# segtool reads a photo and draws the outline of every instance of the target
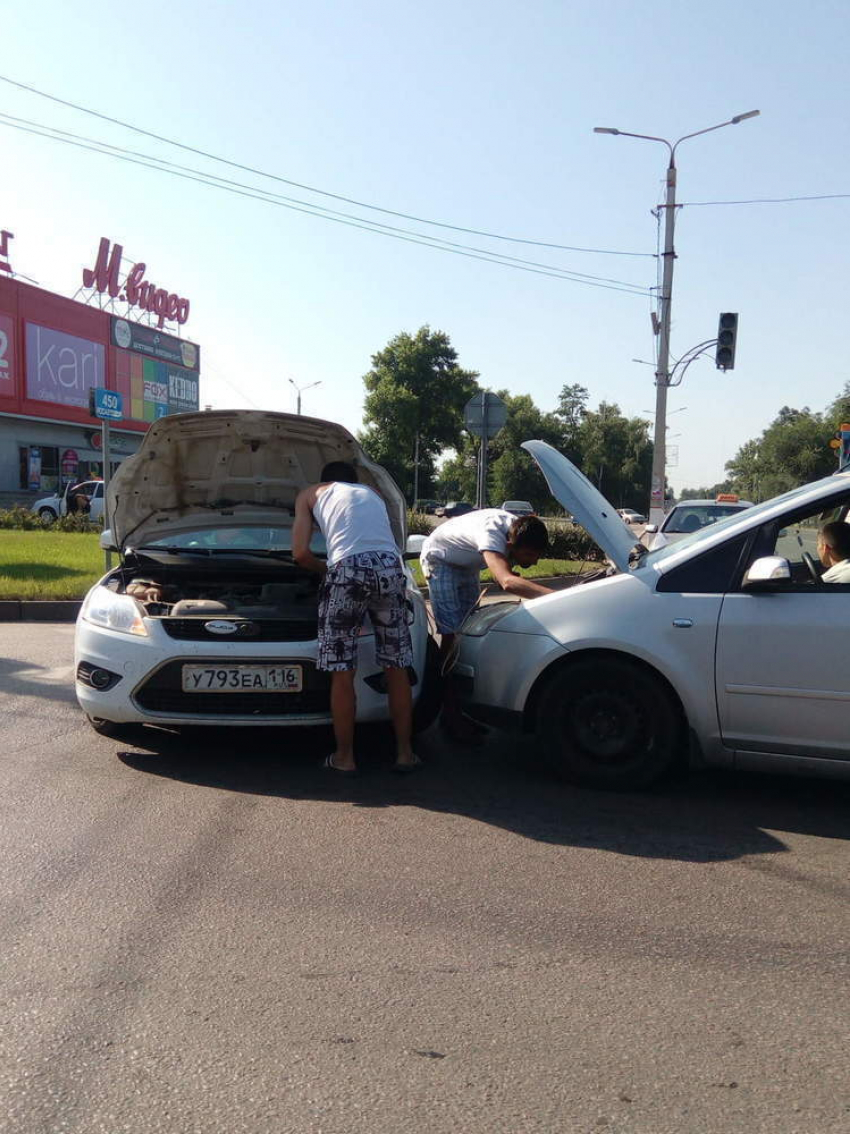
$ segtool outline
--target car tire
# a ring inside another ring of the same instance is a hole
[[[58,518],[57,513],[52,508],[44,507],[39,510],[38,515],[42,523],[46,526],[53,524]]]
[[[102,718],[87,716],[88,721],[94,731],[99,735],[129,743],[141,737],[144,726],[139,724],[113,722]]]
[[[624,791],[645,789],[668,775],[681,763],[685,731],[681,710],[666,686],[648,671],[626,660],[596,658],[577,662],[553,676],[540,697],[537,718],[545,762],[563,779],[583,786]]]
[[[440,671],[440,657],[439,650],[434,640],[429,636],[426,649],[425,668],[421,692],[413,710],[412,730],[414,734],[422,733],[433,724],[439,714],[442,704],[442,677]]]

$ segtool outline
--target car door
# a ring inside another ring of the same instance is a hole
[[[104,499],[104,488],[102,480],[88,486],[91,490],[88,494],[90,498],[90,519],[93,521],[100,521],[103,515]]]
[[[823,516],[812,510],[808,515],[786,516],[761,528],[747,557],[747,565],[763,555],[783,555],[791,566],[791,579],[763,592],[747,591],[741,585],[724,597],[719,619],[716,655],[716,690],[723,743],[741,753],[767,752],[790,756],[850,759],[850,666],[846,663],[850,641],[850,585],[816,583],[805,561],[806,553],[816,561],[817,531],[821,523],[844,514],[845,508]]]

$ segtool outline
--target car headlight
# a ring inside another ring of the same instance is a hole
[[[103,586],[96,586],[87,596],[82,607],[81,616],[83,620],[118,632],[142,636],[148,636],[139,605],[132,597],[118,594]]]
[[[461,627],[461,633],[470,636],[483,636],[488,633],[493,626],[503,618],[517,609],[519,604],[511,601],[496,603],[475,610]]]

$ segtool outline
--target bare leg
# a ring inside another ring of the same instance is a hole
[[[397,765],[411,765],[416,762],[411,746],[412,720],[412,696],[409,678],[406,669],[385,667],[390,712],[396,737],[397,753]]]
[[[355,766],[354,752],[353,748],[356,706],[354,683],[355,670],[333,671],[331,681],[331,708],[336,744],[336,749],[332,761],[335,767],[345,770],[353,770]]]

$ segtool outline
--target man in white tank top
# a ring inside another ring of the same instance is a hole
[[[320,589],[317,668],[331,672],[331,707],[337,749],[323,763],[328,770],[351,775],[356,769],[353,744],[356,707],[354,679],[357,660],[357,640],[367,612],[374,628],[377,660],[385,670],[390,710],[397,741],[396,771],[409,771],[421,763],[411,749],[412,697],[407,669],[413,662],[411,639],[407,619],[406,578],[383,500],[372,488],[358,484],[356,470],[349,462],[337,461],[324,466],[319,483],[307,487],[297,496],[292,537],[293,557],[299,565],[325,575]],[[316,557],[309,548],[314,523],[320,528],[327,544],[327,562]]]

